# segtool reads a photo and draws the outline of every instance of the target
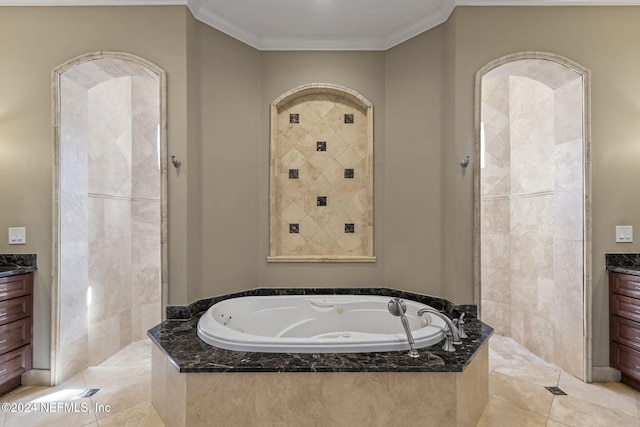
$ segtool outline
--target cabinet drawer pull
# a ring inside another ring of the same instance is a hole
[[[6,370],[7,369],[4,368],[0,369],[0,374],[5,372]]]
[[[5,311],[4,313],[0,313],[0,317],[3,317],[7,315],[7,314]]]
[[[7,288],[5,287],[0,287],[0,292],[3,292],[7,290]]]
[[[2,344],[6,342],[8,340],[6,339],[0,339],[0,344]]]

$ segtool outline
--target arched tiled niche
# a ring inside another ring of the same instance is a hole
[[[373,251],[373,105],[357,92],[344,87],[327,84],[311,84],[298,87],[278,97],[271,105],[270,186],[270,251],[269,262],[375,262]]]

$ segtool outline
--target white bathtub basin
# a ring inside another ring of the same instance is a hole
[[[409,346],[400,318],[390,314],[386,306],[391,297],[359,295],[287,295],[283,296],[259,296],[232,298],[214,304],[199,318],[197,334],[204,342],[223,349],[254,352],[311,353],[343,353],[393,351],[408,350]],[[407,309],[406,313],[415,342],[416,348],[423,348],[437,343],[444,338],[443,329],[447,324],[439,317],[428,314],[423,315],[421,319],[417,318],[417,311],[429,306],[405,299]]]

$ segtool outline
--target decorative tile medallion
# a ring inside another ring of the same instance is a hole
[[[351,234],[355,233],[355,224],[351,223],[347,223],[346,225],[345,223],[345,233]]]
[[[289,172],[289,179],[298,179],[299,177],[299,170],[297,169],[289,169],[288,174]]]
[[[317,199],[317,206],[327,206],[327,197],[325,196],[318,196]]]
[[[299,224],[289,224],[289,233],[294,234],[298,234],[299,232]]]
[[[326,152],[327,148],[327,144],[326,141],[317,141],[316,146],[316,151],[321,152]]]
[[[354,124],[354,114],[344,114],[344,123],[347,124]]]
[[[354,169],[345,169],[344,172],[344,178],[347,179],[353,179],[354,177]]]
[[[293,114],[289,114],[289,123],[294,124],[298,124],[299,122],[299,114],[295,113],[291,113]]]

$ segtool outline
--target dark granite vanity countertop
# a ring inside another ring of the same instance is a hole
[[[36,255],[0,255],[0,277],[5,277],[34,272],[37,270],[36,263]]]
[[[389,289],[258,289],[202,300],[185,307],[167,307],[167,320],[148,331],[148,335],[181,373],[198,372],[461,372],[491,335],[494,330],[476,318],[476,306],[455,306],[445,300],[423,295]],[[406,351],[363,353],[267,353],[232,351],[218,348],[203,342],[197,335],[197,324],[201,314],[216,302],[229,298],[249,295],[332,294],[373,294],[408,299],[427,304],[456,317],[463,311],[465,312],[465,330],[469,337],[463,340],[463,344],[456,345],[456,352],[447,352],[441,349],[442,342],[430,347],[419,349],[420,358],[410,358]]]
[[[625,274],[640,276],[640,254],[606,254],[606,267],[608,271]]]

